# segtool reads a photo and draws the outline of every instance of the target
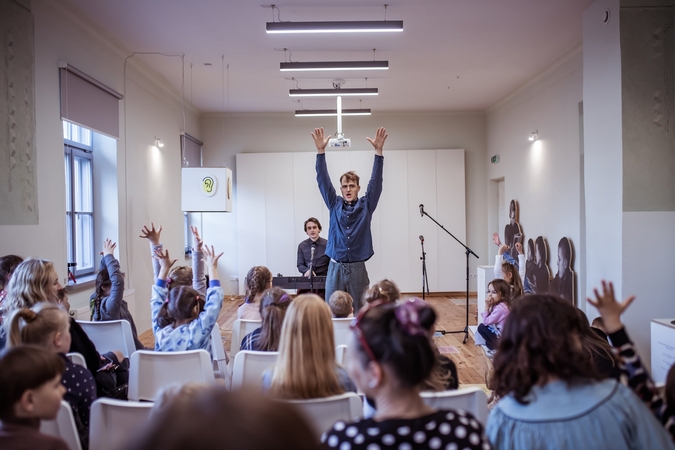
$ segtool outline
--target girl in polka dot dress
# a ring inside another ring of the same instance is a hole
[[[94,378],[87,368],[72,363],[65,355],[69,350],[71,343],[69,316],[64,310],[55,305],[48,303],[38,303],[30,309],[25,308],[16,310],[11,316],[9,331],[9,346],[34,345],[42,347],[60,355],[65,365],[65,372],[62,378],[62,382],[66,390],[64,398],[71,406],[81,443],[84,449],[88,448],[88,436],[90,409],[91,405],[96,398],[96,384]]]
[[[419,396],[419,386],[429,375],[435,363],[435,356],[427,331],[420,323],[419,304],[414,302],[405,302],[399,305],[374,303],[362,310],[352,327],[352,331],[347,351],[347,370],[357,386],[367,397],[374,399],[378,407],[375,416],[353,423],[338,422],[321,438],[326,448],[375,450],[382,449],[408,450],[425,448],[436,449],[492,449],[485,436],[482,425],[470,413],[462,411],[434,410],[427,406]]]

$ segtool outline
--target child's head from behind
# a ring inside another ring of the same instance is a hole
[[[6,290],[8,283],[11,278],[11,276],[18,265],[23,262],[23,258],[15,255],[7,255],[0,258],[0,289]]]
[[[17,266],[9,282],[7,287],[10,310],[27,307],[29,308],[37,303],[46,301],[53,302],[57,302],[57,291],[63,287],[59,282],[58,275],[53,265],[50,261],[34,259],[27,259]]]
[[[9,326],[9,346],[32,345],[39,346],[53,352],[64,353],[69,351],[71,340],[69,329],[69,316],[64,310],[53,304],[44,302],[36,304],[32,309],[25,308],[15,310],[10,317]]]
[[[192,286],[192,282],[193,274],[192,268],[187,266],[176,266],[171,269],[168,276],[169,288],[172,289],[183,286]]]
[[[272,279],[272,275],[268,268],[264,266],[255,266],[250,269],[245,278],[246,294],[246,300],[250,303],[254,301],[255,297],[271,287]]]
[[[384,279],[379,282],[366,291],[364,298],[365,303],[373,303],[377,301],[379,302],[386,303],[396,302],[400,297],[400,291],[395,283],[387,279]]]
[[[353,299],[350,294],[344,291],[339,290],[334,292],[329,299],[329,306],[331,311],[334,318],[346,318],[353,313]]]
[[[260,307],[260,311],[262,322],[262,328],[257,350],[264,351],[277,351],[278,349],[282,326],[289,306],[291,302],[290,296],[282,289],[277,287],[273,287],[265,291],[261,298]]]
[[[208,385],[204,383],[190,382],[184,384],[174,383],[164,386],[157,394],[154,399],[154,404],[149,415],[153,417],[170,407],[176,408],[177,407],[181,409],[193,399],[195,395],[207,389]]]
[[[0,353],[0,420],[9,424],[17,419],[32,418],[51,420],[55,418],[58,412],[65,389],[61,381],[62,376],[65,370],[65,364],[59,355],[38,347],[30,346],[11,347]]]
[[[490,302],[493,307],[502,302],[505,302],[509,307],[511,304],[511,287],[507,281],[500,279],[493,279],[488,285],[488,289],[486,299]]]
[[[158,325],[162,328],[171,325],[180,325],[191,321],[198,317],[204,308],[205,301],[202,295],[197,291],[191,287],[185,286],[181,286],[170,289],[167,300],[160,309],[157,319]]]
[[[108,271],[105,267],[98,272],[96,279],[95,290],[96,297],[100,299],[101,298],[109,295],[110,290],[112,285]]]
[[[512,297],[523,296],[523,287],[522,280],[520,276],[517,268],[512,264],[505,261],[502,263],[502,267],[503,279],[513,288]]]

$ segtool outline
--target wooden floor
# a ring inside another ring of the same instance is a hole
[[[473,384],[485,384],[485,375],[487,368],[486,359],[480,347],[475,346],[470,334],[466,344],[461,343],[464,337],[463,333],[453,333],[434,338],[438,347],[453,346],[460,352],[445,355],[454,360],[457,366],[459,375],[459,381],[460,385]],[[434,307],[438,315],[437,331],[446,331],[463,330],[465,323],[465,299],[461,298],[435,297],[427,297],[427,301]],[[233,323],[236,319],[238,306],[243,302],[243,297],[234,297],[226,296],[217,322],[220,328],[225,349],[229,351]],[[154,338],[150,329],[138,337],[147,348],[154,348]],[[477,309],[475,299],[470,299],[469,310],[469,325],[476,325],[475,314]]]

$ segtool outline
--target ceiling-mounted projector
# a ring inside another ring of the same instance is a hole
[[[336,137],[330,139],[328,144],[329,148],[350,148],[351,146],[351,140],[347,138],[344,137],[343,133],[338,133],[337,132]]]

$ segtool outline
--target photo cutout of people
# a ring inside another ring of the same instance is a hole
[[[504,244],[510,248],[507,251],[514,261],[518,261],[518,253],[515,247],[516,242],[522,243],[522,231],[519,223],[518,222],[518,214],[516,201],[512,199],[509,206],[509,223],[505,226],[504,233]]]
[[[549,286],[549,294],[558,296],[571,302],[575,306],[574,289],[574,273],[571,267],[572,261],[572,248],[570,240],[564,237],[559,241],[557,255],[557,271],[556,275],[551,282]]]
[[[528,262],[526,266],[526,278],[528,278],[530,286],[533,292],[537,294],[544,294],[548,293],[551,276],[548,264],[548,257],[547,244],[545,240],[542,236],[538,236],[533,244],[530,238],[528,245],[529,254],[528,255]],[[529,263],[531,258],[532,264]],[[533,257],[529,256],[533,253]]]
[[[530,238],[527,243],[526,261],[526,265],[525,278],[527,280],[527,284],[534,293],[533,285],[534,287],[534,274],[536,266],[536,258],[535,245],[534,240]],[[525,285],[525,280],[523,280],[523,281]]]

